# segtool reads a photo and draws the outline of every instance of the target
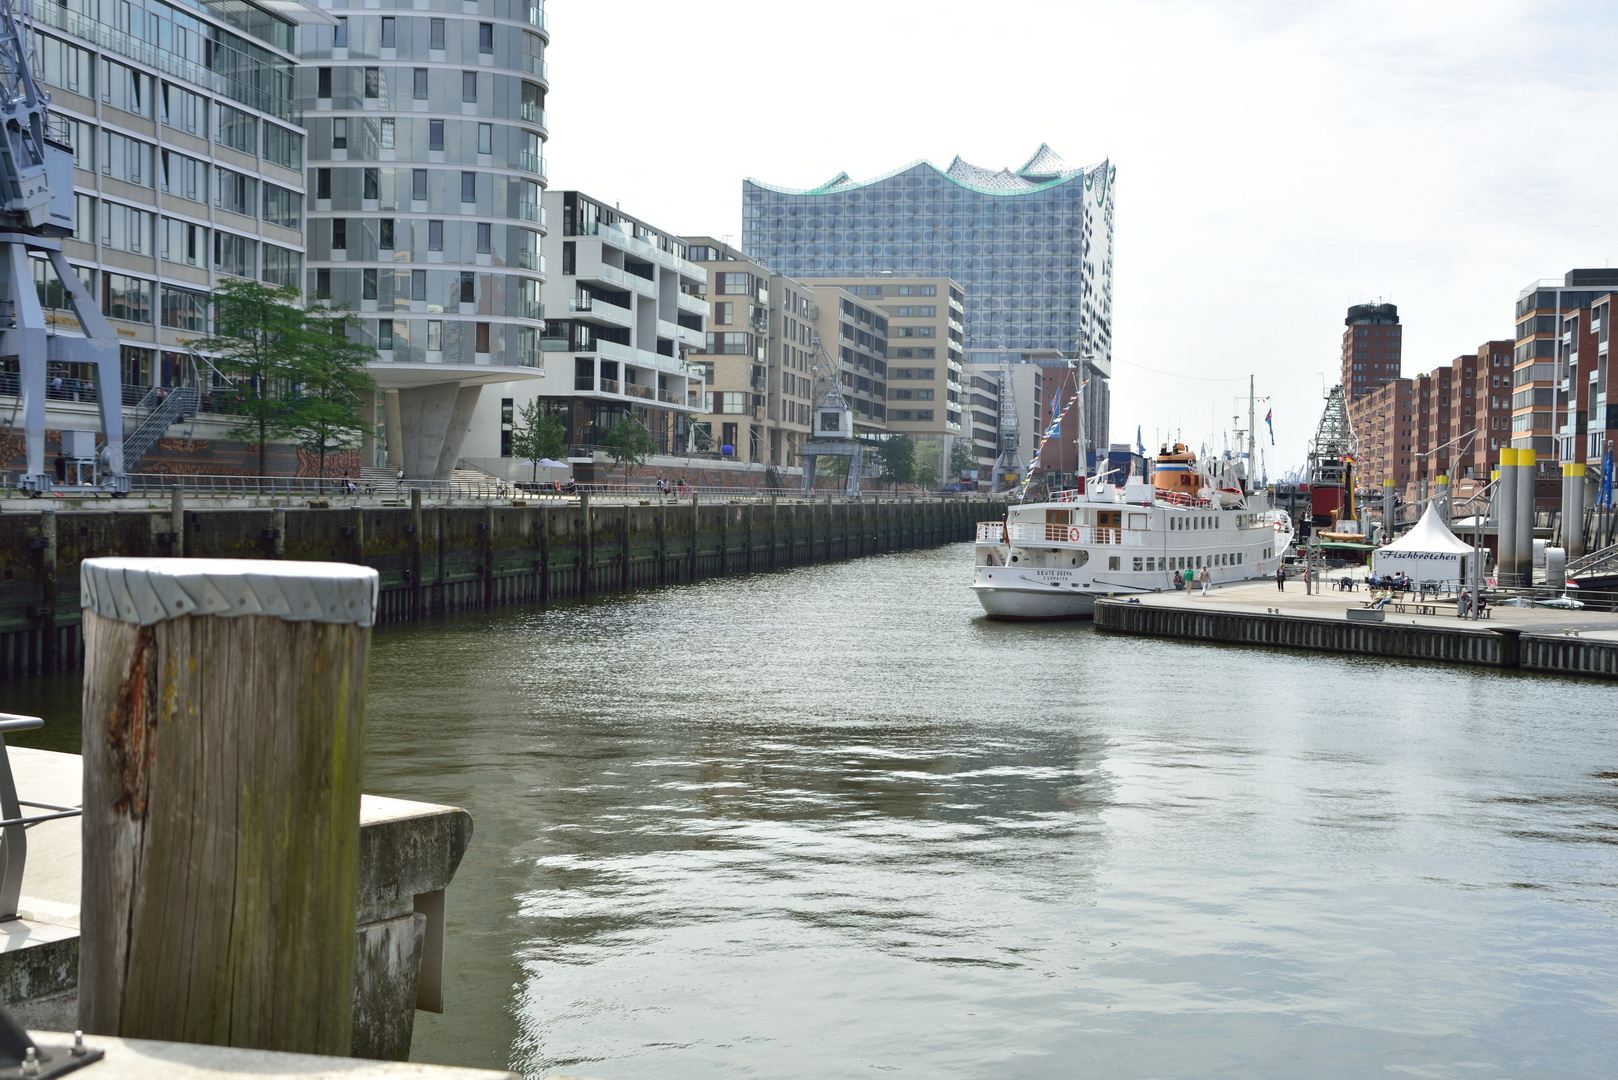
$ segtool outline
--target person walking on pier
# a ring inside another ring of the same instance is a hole
[[[1211,579],[1211,575],[1206,565],[1199,570],[1198,578],[1201,584],[1201,595],[1205,596],[1209,595]]]
[[[1284,564],[1278,564],[1275,577],[1278,590],[1284,592],[1285,574]]]

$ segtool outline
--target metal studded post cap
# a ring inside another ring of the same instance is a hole
[[[188,615],[272,615],[286,620],[373,625],[379,588],[377,571],[353,564],[263,560],[132,558],[114,557],[84,560],[80,570],[81,605],[108,619],[146,625]]]

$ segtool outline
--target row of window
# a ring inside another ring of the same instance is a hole
[[[118,203],[99,201],[88,195],[75,195],[75,238],[91,244],[98,240],[105,247],[145,256],[159,255],[165,261],[206,268],[245,277],[259,277],[274,284],[298,286],[301,255],[296,251],[238,235]],[[213,245],[209,244],[210,231],[213,235]]]
[[[367,168],[361,170],[361,199],[380,203],[385,189],[391,205],[402,193],[398,190],[397,173],[403,170]],[[519,215],[525,220],[539,221],[539,184],[521,180]],[[410,169],[410,202],[424,204],[429,201],[429,169]],[[462,205],[475,204],[478,198],[478,171],[462,170],[459,174],[459,200]],[[327,202],[333,198],[333,170],[329,168],[316,169],[315,199]],[[489,177],[487,188],[492,196],[495,177]]]
[[[410,320],[380,320],[376,323],[375,335],[379,352],[392,352],[401,348],[408,349]],[[442,352],[444,347],[444,320],[426,320],[424,343],[426,353]],[[491,350],[491,323],[478,322],[474,324],[474,352],[487,355]],[[525,354],[538,352],[538,342],[534,327],[518,327],[519,349]]]
[[[300,193],[220,166],[210,167],[208,163],[170,150],[158,151],[157,147],[109,130],[101,131],[100,171],[104,176],[137,186],[159,188],[163,193],[206,205],[210,202],[217,208],[293,229],[302,228],[303,197]]]
[[[896,409],[889,411],[888,417],[889,421],[930,421],[934,419],[935,411],[930,409],[924,410],[914,410]]]
[[[108,318],[150,325],[156,321],[160,326],[198,333],[207,333],[211,298],[207,293],[121,273],[74,267],[81,279],[99,298],[103,314]],[[43,260],[36,260],[35,277],[41,304],[46,308],[65,309],[70,307],[59,280],[47,268]]]
[[[878,296],[937,296],[937,285],[879,285],[856,285],[844,286],[852,295]],[[935,311],[929,307],[925,312],[930,315]]]
[[[401,239],[405,240],[403,250],[412,250],[412,241],[403,235],[412,223],[406,221],[402,230],[395,218],[373,219],[376,227],[376,247],[382,251],[393,251]],[[527,269],[544,269],[538,253],[539,234],[530,230],[517,230],[522,234],[517,263]],[[351,219],[357,225],[364,219],[332,218],[330,222],[330,245],[332,250],[346,251],[349,247]],[[445,222],[439,218],[426,221],[426,247],[429,252],[445,250]],[[475,225],[475,249],[477,254],[493,254],[493,223],[478,221]]]
[[[477,271],[434,271],[442,277],[447,277],[447,300],[429,296],[429,272],[424,269],[394,269],[364,268],[360,271],[361,291],[359,299],[394,303],[407,301],[472,305],[478,302]],[[538,279],[518,278],[516,315],[525,318],[542,318]],[[316,296],[329,297],[333,295],[331,269],[316,268]]]
[[[352,96],[352,73],[359,72],[360,95],[363,100],[394,100],[396,96],[388,93],[388,79],[381,66],[367,66],[360,68],[341,68],[344,96]],[[541,122],[545,91],[539,84],[523,81],[522,86],[522,116],[534,122]],[[428,101],[432,96],[432,69],[418,67],[411,69],[411,101]],[[460,101],[464,104],[478,103],[480,97],[480,87],[485,84],[478,70],[463,70],[460,74]],[[334,91],[333,67],[319,67],[317,71],[317,97],[327,103],[322,107],[330,109]]]
[[[442,18],[429,18],[428,23],[428,48],[434,51],[446,51],[446,20]],[[382,16],[380,28],[380,47],[386,49],[397,47],[397,18],[392,16]],[[494,50],[494,23],[483,22],[478,24],[478,53],[483,54],[492,54]],[[333,32],[333,48],[349,48],[348,17],[338,17]]]

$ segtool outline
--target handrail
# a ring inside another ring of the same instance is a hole
[[[0,712],[0,830],[4,836],[3,856],[0,860],[0,923],[16,919],[26,861],[27,848],[26,829],[41,822],[82,815],[82,808],[61,806],[19,799],[4,738],[4,732],[36,729],[43,726],[43,718]],[[54,811],[50,814],[25,816],[20,809],[24,806]]]

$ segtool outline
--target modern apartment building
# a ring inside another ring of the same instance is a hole
[[[1115,168],[1108,161],[1089,168],[1071,168],[1044,145],[1017,171],[984,169],[957,158],[944,170],[922,160],[870,181],[854,182],[843,172],[815,188],[791,189],[748,179],[743,184],[743,250],[776,271],[798,279],[908,276],[957,281],[969,300],[963,324],[966,359],[994,363],[994,350],[1050,351],[1063,356],[1085,356],[1096,391],[1090,398],[1096,411],[1087,427],[1091,451],[1107,452],[1109,422],[1105,384],[1111,374],[1111,318]]]
[[[812,291],[802,283],[770,272],[769,268],[727,243],[709,236],[686,237],[689,259],[707,272],[708,326],[705,342],[690,353],[690,359],[704,368],[705,391],[703,412],[696,417],[698,449],[769,468],[797,467],[800,444],[810,434],[815,361],[811,317]]]
[[[938,444],[941,464],[946,464],[955,441],[962,436],[963,408],[965,294],[961,286],[950,279],[883,275],[879,280],[863,277],[815,279],[814,284],[836,284],[884,310],[889,322],[889,344],[887,394],[887,431]]]
[[[541,374],[544,319],[545,158],[548,30],[542,0],[452,4],[447,0],[380,0],[362,7],[332,9],[334,25],[305,29],[300,45],[299,96],[307,114],[310,191],[308,291],[358,311],[382,358],[371,370],[385,393],[388,458],[413,477],[445,477],[455,467],[485,386]]]
[[[1051,373],[1040,361],[1056,366],[1059,378],[1072,368],[1054,349],[1044,353],[1020,354],[1002,359],[998,354],[967,354],[966,375],[973,380],[993,381],[997,389],[996,447],[985,455],[981,441],[989,428],[979,417],[974,437],[981,455],[986,456],[990,466],[1009,463],[1015,458],[1021,458],[1023,472],[1013,480],[1007,480],[1009,473],[1004,467],[994,473],[995,486],[999,489],[1020,481],[1037,463],[1041,435],[1050,422],[1048,377]],[[1089,446],[1095,446],[1095,439],[1086,439]],[[977,355],[987,356],[986,360],[973,359]],[[1090,464],[1093,468],[1095,461],[1093,449]]]
[[[969,438],[976,469],[986,480],[998,454],[1000,440],[999,425],[1000,404],[999,400],[1000,388],[997,374],[969,364],[963,376],[963,437]]]
[[[844,287],[810,281],[812,340],[817,338],[827,357],[815,375],[814,398],[816,402],[827,390],[833,374],[854,412],[856,432],[864,434],[879,434],[887,432],[890,325],[883,308],[871,300],[853,295]]]
[[[687,258],[687,244],[675,234],[624,213],[613,205],[578,191],[547,191],[543,197],[544,217],[554,225],[544,241],[549,272],[542,291],[547,316],[542,341],[546,362],[538,378],[502,385],[477,403],[464,456],[478,466],[516,478],[526,475],[504,435],[530,399],[544,399],[546,409],[563,417],[577,474],[606,464],[599,447],[604,434],[626,419],[643,428],[660,456],[685,451],[692,443],[691,417],[703,411],[703,368],[687,359],[688,352],[705,346],[706,272]]]
[[[1402,330],[1396,305],[1386,303],[1365,303],[1348,308],[1341,346],[1342,381],[1351,413],[1355,402],[1401,376]]]
[[[326,17],[301,5],[251,4],[175,6],[155,0],[110,5],[33,4],[37,76],[52,95],[53,137],[74,149],[76,232],[62,247],[120,336],[126,399],[150,386],[179,384],[193,372],[188,342],[207,334],[210,326],[209,292],[227,275],[280,285],[301,286],[304,257],[304,116],[295,92],[295,36]],[[34,271],[49,322],[65,333],[77,333],[77,324],[46,261],[34,260]],[[51,370],[71,386],[94,375],[53,363]]]
[[[1618,284],[1618,269],[1573,269],[1562,280],[1545,279],[1523,288],[1516,305],[1516,342],[1514,353],[1511,446],[1535,450],[1539,462],[1584,461],[1593,442],[1590,430],[1589,375],[1598,374],[1605,354],[1594,310]],[[1598,437],[1604,450],[1606,435]]]

